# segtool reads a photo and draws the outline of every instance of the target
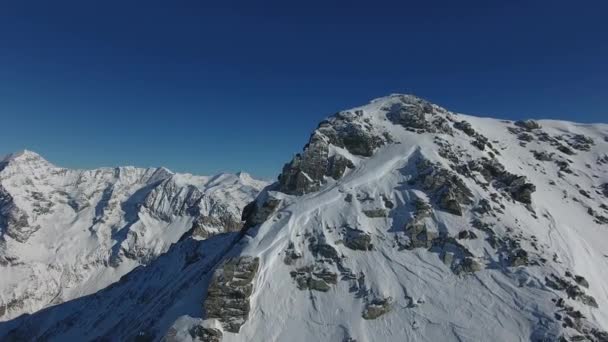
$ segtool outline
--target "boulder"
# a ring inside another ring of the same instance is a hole
[[[385,209],[381,208],[376,208],[374,209],[364,209],[363,212],[367,217],[374,218],[380,218],[385,217],[389,214],[388,213]]]
[[[200,325],[194,325],[189,331],[190,336],[196,341],[207,342],[221,342],[223,334],[219,329],[211,328],[207,328]]]
[[[542,128],[541,127],[541,125],[536,122],[537,121],[531,120],[519,120],[514,123],[515,126],[520,127],[529,131]]]
[[[373,299],[371,302],[367,303],[363,311],[362,316],[364,319],[369,320],[377,319],[379,317],[387,313],[391,310],[392,299],[390,298],[385,298]]]
[[[344,245],[349,248],[353,250],[358,250],[367,251],[373,248],[371,241],[371,236],[368,234],[360,230],[347,227],[345,231],[344,238]]]

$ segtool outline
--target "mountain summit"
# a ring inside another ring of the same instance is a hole
[[[285,164],[276,182],[268,186],[242,211],[243,227],[239,233],[224,234],[201,240],[183,239],[147,266],[133,271],[114,285],[94,294],[0,324],[0,335],[8,339],[95,340],[232,341],[528,341],[608,341],[608,247],[608,124],[586,125],[560,121],[508,121],[457,114],[414,96],[397,94],[375,100],[366,105],[340,112],[320,123],[301,153]]]

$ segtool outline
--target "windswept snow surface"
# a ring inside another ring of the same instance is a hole
[[[213,332],[224,341],[539,341],[576,340],[607,341],[608,321],[608,124],[585,125],[560,121],[513,122],[454,113],[410,95],[392,95],[341,113],[316,129],[302,155],[284,168],[280,181],[265,189],[244,213],[249,225],[239,234],[220,235],[201,242],[189,239],[177,243],[164,258],[134,272],[112,287],[77,302],[67,303],[0,325],[0,337],[32,339],[73,340],[148,338],[152,340],[196,341],[197,331]],[[243,279],[223,283],[234,272],[229,262],[247,256],[259,261],[246,302],[241,298],[226,298],[226,307],[239,309],[212,316],[202,306],[219,292],[246,285]],[[348,159],[352,165],[339,170],[337,177],[319,176],[314,168],[337,156]]]

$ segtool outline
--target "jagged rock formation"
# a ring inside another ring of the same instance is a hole
[[[241,227],[240,213],[244,205],[253,198],[265,183],[254,180],[245,174],[204,177],[175,173],[163,168],[140,169],[131,167],[107,168],[92,170],[71,170],[54,166],[34,152],[26,151],[6,157],[0,164],[0,272],[12,275],[3,279],[0,288],[0,320],[5,320],[96,291],[110,284],[140,264],[148,264],[182,237],[193,235],[203,239],[222,232],[238,231]]]
[[[61,305],[0,327],[0,336],[57,339],[78,336],[124,339],[142,336],[155,340],[188,340],[204,338],[226,341],[259,340],[330,341],[460,341],[464,340],[605,341],[608,337],[608,296],[604,285],[608,275],[605,265],[608,207],[605,196],[608,171],[602,161],[608,148],[608,126],[548,121],[511,122],[457,114],[410,95],[393,95],[336,115],[319,125],[303,152],[286,165],[276,183],[269,186],[243,210],[244,229],[239,233],[212,237],[204,241],[182,240],[146,269],[135,270],[122,282],[75,307]],[[112,303],[124,303],[116,317]],[[174,266],[163,275],[168,259]],[[159,276],[161,284],[145,281]],[[144,312],[132,317],[125,312]]]

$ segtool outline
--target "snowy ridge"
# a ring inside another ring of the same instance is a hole
[[[73,170],[56,167],[34,152],[24,151],[6,157],[0,164],[0,267],[4,275],[0,281],[0,320],[7,320],[24,313],[31,313],[51,304],[56,304],[94,292],[111,284],[138,265],[146,264],[161,254],[188,232],[195,236],[204,237],[221,232],[240,229],[240,210],[266,184],[251,178],[243,179],[236,175],[224,174],[212,177],[176,174],[165,168],[147,168],[124,167],[89,170]]]
[[[188,238],[175,244],[166,255],[133,272],[113,286],[91,296],[56,306],[0,325],[0,337],[23,339],[76,340],[80,339],[192,341],[488,341],[608,341],[608,332],[608,211],[608,124],[585,125],[551,120],[515,122],[457,114],[413,96],[397,94],[374,100],[370,104],[339,113],[318,125],[305,149],[284,166],[278,181],[267,188],[242,211],[246,224],[241,233],[222,234],[200,242]]]

